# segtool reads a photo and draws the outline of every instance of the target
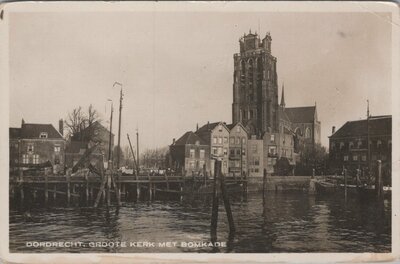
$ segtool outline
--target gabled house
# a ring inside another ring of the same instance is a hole
[[[248,168],[247,165],[247,160],[248,132],[246,128],[239,122],[227,125],[229,131],[229,174],[238,176],[246,174],[247,175]]]
[[[197,173],[203,174],[204,170],[208,172],[210,169],[210,146],[202,139],[192,131],[188,131],[177,140],[178,141],[173,140],[173,144],[169,146],[170,150],[171,164],[173,170],[177,172],[181,172],[185,175],[199,174]]]
[[[19,170],[47,168],[51,168],[54,174],[63,173],[64,169],[64,161],[65,141],[61,133],[55,129],[52,124],[38,124],[26,123],[22,120],[21,128],[10,128],[9,131],[10,167],[10,172],[15,172]]]
[[[210,123],[208,123],[199,128],[195,133],[208,145],[210,146],[210,173],[213,177],[214,173],[214,169],[215,159],[219,159],[222,163],[221,170],[227,176],[229,167],[228,163],[229,143],[229,130],[224,122],[220,122]]]

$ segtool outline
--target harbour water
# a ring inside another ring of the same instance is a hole
[[[196,247],[194,242],[210,242],[211,196],[195,196],[148,201],[131,202],[125,203],[119,209],[115,207],[94,209],[82,207],[51,206],[46,208],[38,205],[31,208],[29,212],[16,208],[10,210],[10,252],[74,252],[79,253],[116,252],[120,253],[155,252],[228,252],[247,253],[302,252],[391,252],[391,203],[389,199],[379,203],[372,199],[362,199],[357,196],[345,198],[341,195],[322,196],[305,194],[301,192],[268,192],[263,199],[262,193],[252,193],[231,196],[231,205],[237,232],[230,236],[226,215],[223,204],[219,205],[218,230],[218,241],[227,245],[222,247],[200,246]],[[78,247],[38,246],[38,242],[78,242],[84,243]],[[139,247],[131,242],[153,242],[157,246]],[[170,247],[162,247],[157,243],[174,242]],[[126,242],[126,247],[116,246],[114,242]],[[104,248],[100,243],[93,247],[95,242],[108,242]]]

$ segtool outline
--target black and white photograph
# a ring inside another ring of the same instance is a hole
[[[391,135],[398,133],[399,22],[397,5],[393,3],[251,2],[151,2],[43,3],[28,2],[1,4],[0,34],[4,35],[1,90],[2,128],[2,207],[9,241],[2,241],[2,252],[27,256],[31,254],[46,255],[50,263],[53,254],[129,256],[134,253],[178,253],[201,263],[216,255],[220,261],[237,253],[261,253],[260,261],[275,253],[356,253],[361,255],[352,262],[375,261],[397,261],[396,247],[398,215],[398,167],[395,163],[399,141]],[[13,263],[36,263],[34,259],[22,258]],[[280,254],[275,261],[284,259],[287,254]]]

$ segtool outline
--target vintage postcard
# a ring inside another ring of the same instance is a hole
[[[1,228],[1,263],[106,263],[303,262],[399,262],[399,70],[399,7],[393,3],[370,2],[177,2],[27,2],[0,4],[1,170]]]

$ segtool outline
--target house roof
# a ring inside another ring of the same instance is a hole
[[[331,134],[330,138],[337,138],[353,136],[366,136],[368,132],[368,123],[367,119],[362,119],[364,120],[350,121],[346,122],[345,124],[332,135]],[[370,117],[369,124],[369,135],[391,135],[392,123],[392,119],[391,115],[387,115],[389,116],[384,116]]]
[[[109,130],[98,121],[95,121],[93,124],[83,129],[83,131],[85,131],[91,129],[93,127],[95,127],[97,129],[101,129],[107,131],[108,134]],[[114,133],[110,133],[113,135],[114,137]]]
[[[32,139],[40,138],[40,134],[43,132],[47,133],[47,138],[52,139],[63,139],[62,135],[54,128],[52,124],[31,124],[26,123],[22,124],[21,128],[9,128],[10,138]]]
[[[20,138],[21,134],[21,128],[14,128],[10,127],[9,130],[9,138],[12,139],[16,139]]]
[[[197,135],[193,132],[192,131],[188,131],[183,135],[176,141],[175,141],[174,145],[183,145],[192,144],[196,144],[197,140],[200,144],[201,145],[206,145],[206,143]]]
[[[221,124],[227,128],[229,131],[229,129],[225,123],[223,122],[215,122],[213,123],[208,123],[199,128],[196,132],[197,133],[201,133],[213,130],[214,128],[220,124]]]
[[[279,115],[281,119],[286,121],[290,122],[290,117],[289,119],[288,115],[285,110],[281,107],[279,107]]]
[[[305,107],[295,107],[285,108],[284,111],[287,115],[291,122],[296,123],[310,123],[314,122],[314,118],[316,109],[316,106],[309,106]]]
[[[243,130],[247,133],[248,133],[247,128],[240,122],[235,122],[237,123],[227,124],[226,127],[230,130],[231,130],[236,126],[238,125],[242,127]]]

